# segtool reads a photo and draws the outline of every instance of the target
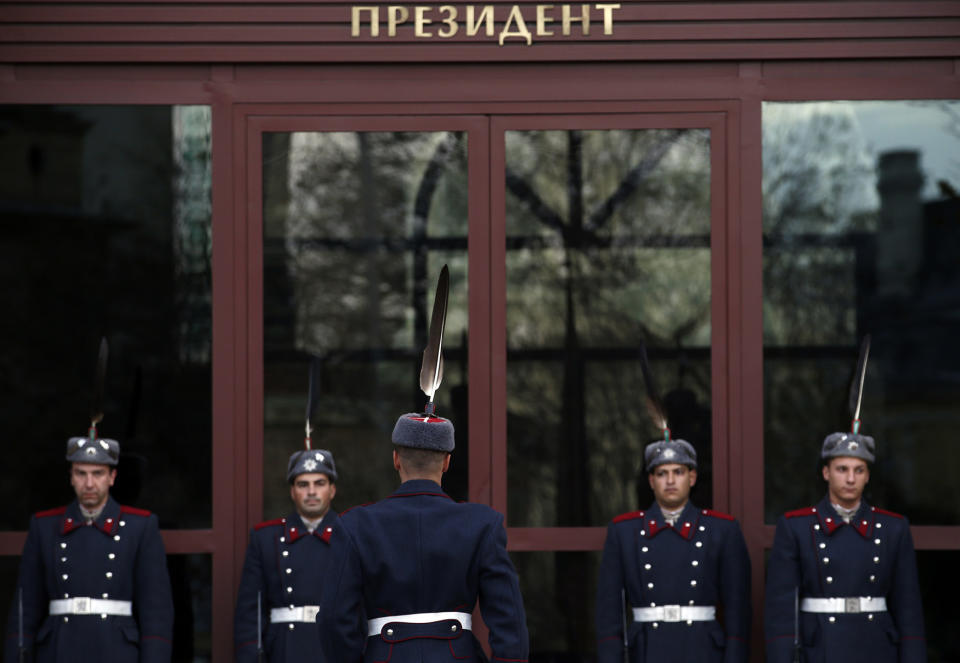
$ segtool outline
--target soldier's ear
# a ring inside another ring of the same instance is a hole
[[[442,473],[446,473],[449,469],[451,462],[452,456],[448,453],[445,457],[441,469]]]
[[[697,476],[697,472],[696,469],[691,469],[689,470],[690,478],[690,487],[692,488],[696,483]]]
[[[829,464],[823,464],[821,468],[822,474],[824,481],[829,481]]]

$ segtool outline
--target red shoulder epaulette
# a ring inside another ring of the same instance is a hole
[[[783,515],[787,518],[816,515],[816,511],[815,507],[806,507],[797,510],[789,511]]]
[[[267,527],[274,526],[285,525],[285,518],[277,518],[272,520],[262,522],[254,526],[254,530],[259,530]]]
[[[152,514],[150,511],[129,506],[121,505],[121,513],[135,515],[144,517],[148,517]]]
[[[904,517],[903,515],[890,511],[877,507],[871,507],[872,511],[881,514],[903,519]]]
[[[41,518],[61,515],[65,514],[66,506],[63,506],[55,508],[38,512],[33,515],[37,518]]]
[[[617,523],[629,520],[643,518],[646,512],[640,511],[634,511],[621,514],[613,518],[613,523]]]
[[[717,518],[731,521],[735,520],[734,516],[729,514],[709,509],[705,509],[701,512],[705,515]]]

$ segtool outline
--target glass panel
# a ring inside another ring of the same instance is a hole
[[[187,663],[205,663],[212,660],[212,559],[210,555],[198,554],[175,554],[167,557],[174,602],[175,617],[172,661]]]
[[[212,612],[211,556],[200,554],[172,554],[167,557],[174,603],[174,633],[172,662],[177,663],[204,663],[212,660],[211,635]],[[3,599],[4,610],[11,605],[6,599],[12,597],[15,602],[20,556],[0,556],[0,595]]]
[[[86,434],[99,337],[106,336],[111,346],[100,435],[120,440],[122,452],[114,494],[120,501],[155,511],[173,529],[211,526],[211,318],[210,285],[211,227],[210,108],[198,106],[4,106],[0,110],[0,207],[3,211],[3,242],[0,254],[0,309],[9,313],[0,333],[0,416],[8,450],[18,458],[0,473],[0,529],[25,529],[30,513],[73,500],[63,462],[67,437]]]
[[[917,552],[919,580],[924,604],[924,613],[928,654],[928,663],[946,663],[960,661],[960,630],[956,629],[960,621],[960,605],[955,601],[945,598],[950,593],[945,591],[945,579],[956,576],[956,570],[960,562],[960,551],[940,551],[925,550]]]
[[[530,662],[578,663],[596,660],[595,616],[596,582],[602,553],[598,551],[585,552],[512,552],[511,557],[518,571],[530,638]]]
[[[956,322],[960,309],[960,195],[960,101],[838,101],[834,102],[772,103],[763,104],[764,310],[765,520],[773,524],[780,512],[817,502],[826,491],[818,470],[821,440],[831,432],[849,430],[848,392],[861,337],[870,332],[872,344],[862,407],[862,433],[875,437],[878,455],[865,496],[870,503],[906,513],[914,524],[960,524],[960,484],[939,468],[960,466],[960,451],[953,440],[960,421],[960,351],[956,342]]]
[[[647,506],[653,500],[642,467],[643,446],[659,437],[644,406],[645,392],[638,359],[639,341],[644,340],[675,436],[692,441],[700,455],[700,480],[694,498],[702,507],[712,504],[710,381],[710,139],[707,129],[680,130],[508,131],[506,137],[508,519],[513,526],[581,526],[606,524],[617,513]]]
[[[400,483],[392,466],[390,434],[399,414],[422,410],[427,400],[417,385],[436,284],[443,263],[450,267],[450,294],[444,343],[445,375],[437,396],[437,413],[455,422],[458,446],[443,488],[460,500],[467,495],[466,341],[467,319],[467,141],[465,132],[374,132],[312,133],[265,133],[263,142],[264,212],[264,316],[265,348],[264,513],[273,518],[291,510],[285,474],[288,456],[302,447],[310,355],[321,360],[320,401],[314,421],[313,446],[333,452],[340,475],[335,510],[376,500],[391,492]]]

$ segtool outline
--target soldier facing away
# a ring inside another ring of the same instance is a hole
[[[445,317],[447,267],[442,269],[420,383],[429,398],[425,413],[405,414],[398,419],[392,433],[394,466],[403,484],[383,501],[345,511],[332,546],[335,561],[326,576],[318,625],[324,660],[340,663],[378,662],[409,663],[486,660],[472,631],[472,611],[479,601],[494,661],[526,662],[528,655],[528,637],[517,575],[507,553],[503,516],[486,505],[454,502],[441,488],[442,474],[448,470],[454,445],[454,427],[450,421],[435,415],[433,396],[443,370],[440,355],[443,322]]]
[[[915,554],[908,521],[904,516],[869,505],[862,495],[870,477],[869,463],[875,462],[875,439],[860,433],[860,398],[870,342],[867,336],[862,347],[857,377],[851,390],[852,430],[848,433],[837,432],[826,436],[821,449],[822,476],[827,485],[827,495],[815,506],[788,512],[779,519],[768,566],[765,603],[766,650],[768,663],[817,662],[923,663],[927,660],[923,617]]]

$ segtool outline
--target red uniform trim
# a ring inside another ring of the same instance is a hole
[[[873,507],[873,511],[877,513],[898,518],[903,519],[904,517],[903,515],[890,511],[877,507]]]
[[[375,503],[370,502],[372,503],[364,503],[356,505],[355,505],[344,510],[344,511],[340,512],[341,517],[350,511],[356,508],[365,507]]]
[[[332,527],[325,528],[323,534],[319,538],[325,543],[329,544],[333,531]]]
[[[254,526],[254,530],[259,530],[268,527],[272,526],[285,525],[285,518],[278,518],[271,520],[262,522]]]
[[[122,505],[120,509],[122,513],[127,514],[131,514],[140,516],[144,517],[148,517],[152,515],[150,511],[129,506],[124,506]]]
[[[629,520],[635,519],[639,519],[644,517],[645,513],[644,511],[634,511],[621,514],[613,518],[613,523],[617,523]]]
[[[703,514],[721,519],[732,521],[735,520],[734,516],[729,514],[709,509],[703,510]]]
[[[390,499],[407,497],[418,496],[430,496],[443,497],[449,499],[453,501],[451,497],[450,497],[444,493],[430,492],[414,492],[412,493],[400,493],[387,496],[385,499]]]
[[[63,515],[66,511],[66,506],[62,506],[60,507],[51,509],[38,512],[33,515],[37,518],[41,518],[53,516]]]
[[[788,512],[783,515],[787,518],[816,515],[815,507],[807,507]]]

